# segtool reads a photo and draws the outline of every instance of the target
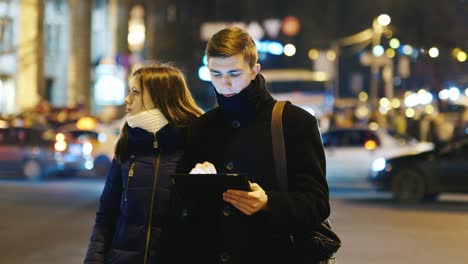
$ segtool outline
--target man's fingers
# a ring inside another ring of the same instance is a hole
[[[223,200],[230,203],[235,206],[241,206],[244,208],[252,210],[256,209],[257,206],[258,208],[258,202],[255,200],[251,200],[247,198],[238,196],[233,196],[225,193],[224,195],[223,193]]]
[[[251,215],[255,212],[248,206],[246,205],[239,203],[241,204],[233,205],[242,212],[247,215]]]
[[[260,199],[261,195],[261,189],[260,191],[258,190],[248,192],[235,190],[227,190],[226,194],[233,196],[234,198],[237,197],[241,197],[247,200],[256,200]]]
[[[209,173],[214,174],[218,173],[216,171],[216,169],[212,163],[206,161],[201,165],[203,165],[208,172]]]
[[[213,164],[208,162],[203,162],[205,163],[197,163],[194,168],[190,171],[190,174],[214,174],[216,173],[216,169]]]
[[[248,192],[232,190],[228,190],[223,194],[230,198],[234,200],[238,200],[242,199],[247,200],[255,199],[255,197],[252,197]]]
[[[259,185],[256,183],[251,183],[249,180],[250,188],[253,192],[254,191],[261,189]]]
[[[195,167],[190,171],[190,174],[202,174],[204,173],[203,170],[199,169],[201,168]]]
[[[212,173],[214,166],[213,168],[209,168],[206,164],[197,163],[194,168],[190,171],[190,174],[208,174]]]
[[[254,213],[255,211],[255,207],[252,206],[252,205],[244,203],[240,201],[235,200],[231,198],[223,197],[224,201],[225,201],[229,203],[245,214],[248,215],[250,215]]]
[[[268,197],[265,193],[263,189],[257,183],[253,183],[249,182],[250,184],[251,191],[247,192],[246,191],[234,190],[230,189],[226,191],[223,195],[223,200],[231,204],[242,212],[247,215],[251,215],[261,210],[266,207],[268,201]]]

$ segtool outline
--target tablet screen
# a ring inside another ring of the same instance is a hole
[[[227,189],[232,189],[248,191],[250,189],[247,177],[245,174],[175,174],[171,176],[174,184],[177,195],[186,202],[196,204],[200,203],[208,205],[218,205],[223,202],[222,195]]]

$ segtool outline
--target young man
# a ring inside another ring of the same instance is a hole
[[[220,209],[209,208],[202,205],[179,210],[174,263],[291,263],[292,253],[291,234],[303,233],[316,227],[330,215],[328,188],[325,177],[325,157],[316,118],[300,108],[289,103],[284,107],[283,122],[287,160],[288,192],[280,192],[275,175],[271,138],[271,121],[272,111],[275,101],[265,87],[265,79],[259,74],[260,66],[257,62],[258,55],[254,42],[248,33],[236,27],[230,27],[222,30],[212,36],[207,45],[206,51],[208,63],[219,106],[206,113],[193,123],[189,146],[178,169],[179,172],[204,173],[244,173],[248,175],[251,191],[228,190],[220,199],[224,199],[226,206]]]

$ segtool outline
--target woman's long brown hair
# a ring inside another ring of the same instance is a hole
[[[161,111],[172,127],[184,127],[189,125],[192,121],[203,113],[203,112],[197,105],[192,97],[185,80],[183,73],[178,69],[168,64],[154,64],[156,65],[144,66],[135,71],[132,75],[135,82],[139,82],[142,92],[147,91],[156,107]],[[115,149],[115,157],[121,163],[121,155],[125,152],[128,136],[126,132],[128,126],[125,122]]]

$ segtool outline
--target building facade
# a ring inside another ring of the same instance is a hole
[[[102,58],[115,56],[114,39],[109,28],[113,24],[110,19],[111,6],[116,0],[0,0],[0,115],[16,114],[33,108],[40,100],[45,99],[52,105],[58,107],[70,107],[83,106],[91,111],[95,107],[93,97],[93,66],[97,65]],[[117,15],[112,18],[117,19]]]

